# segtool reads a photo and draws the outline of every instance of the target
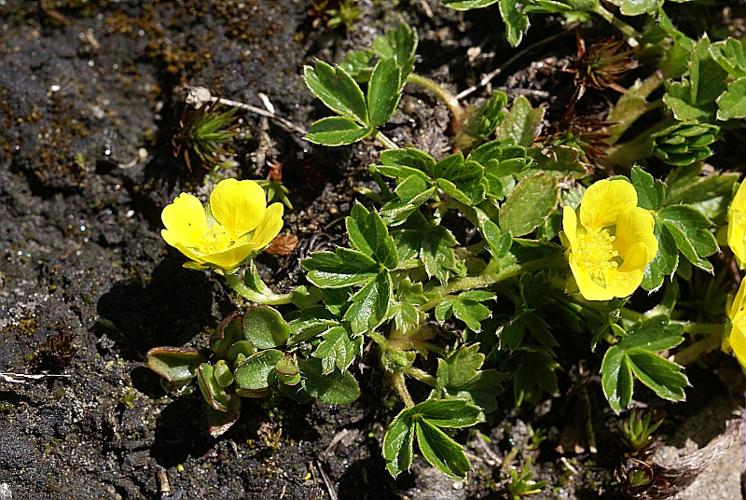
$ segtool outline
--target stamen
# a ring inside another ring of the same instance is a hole
[[[614,248],[613,243],[616,237],[611,235],[605,230],[601,230],[594,232],[578,233],[576,244],[573,248],[573,253],[579,266],[588,271],[592,280],[601,286],[606,286],[606,272],[616,269],[619,264],[618,260],[619,254]]]

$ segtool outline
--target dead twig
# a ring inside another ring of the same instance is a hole
[[[34,381],[39,380],[46,378],[69,378],[71,375],[59,374],[24,374],[5,372],[0,372],[0,381],[11,383],[21,384],[25,384],[30,380]]]
[[[304,136],[308,133],[305,128],[277,115],[273,112],[265,109],[229,99],[221,98],[212,96],[208,88],[196,86],[194,87],[190,86],[187,89],[187,103],[191,104],[198,108],[209,102],[217,102],[224,105],[241,109],[270,119],[276,122],[290,132],[298,133]]]

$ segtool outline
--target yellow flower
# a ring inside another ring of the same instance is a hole
[[[727,310],[727,314],[730,321],[731,329],[729,335],[725,336],[722,345],[722,350],[727,352],[731,349],[741,366],[746,368],[746,280],[742,280],[737,293]]]
[[[217,184],[210,195],[209,207],[204,207],[196,197],[188,193],[182,193],[170,204],[163,209],[161,218],[165,228],[161,233],[163,239],[190,259],[200,265],[211,265],[230,271],[234,269],[245,260],[262,250],[274,239],[282,227],[283,205],[276,202],[267,207],[264,190],[254,181],[247,180],[225,179]]]
[[[746,260],[746,182],[742,182],[737,191],[729,207],[728,216],[727,242],[737,259],[739,266],[744,267]]]
[[[609,300],[615,297],[627,297],[641,284],[645,268],[657,253],[658,245],[654,232],[654,219],[650,212],[637,206],[637,194],[630,182],[621,179],[613,180],[606,179],[595,183],[586,190],[580,206],[579,222],[575,209],[565,206],[563,213],[563,233],[570,266],[581,294],[586,300]]]

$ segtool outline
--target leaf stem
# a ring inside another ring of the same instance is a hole
[[[458,131],[461,127],[464,115],[464,111],[457,98],[442,86],[433,80],[424,76],[413,73],[407,77],[407,82],[425,89],[431,92],[445,105],[449,108],[453,118],[453,130]]]
[[[474,289],[485,288],[495,284],[521,275],[522,273],[566,264],[565,260],[538,259],[519,264],[513,264],[495,273],[489,273],[473,276],[455,279],[444,285],[436,287],[431,290],[436,296],[422,306],[422,310],[426,312],[433,309],[442,301],[445,296],[462,291]]]
[[[675,354],[674,359],[675,362],[681,365],[686,365],[690,364],[698,359],[703,355],[712,351],[720,347],[721,343],[721,338],[716,335],[708,335],[680,351]]]
[[[226,273],[225,277],[229,287],[235,291],[241,297],[251,302],[268,305],[282,305],[291,303],[291,293],[283,294],[276,294],[270,291],[262,293],[247,286],[237,273]]]
[[[419,381],[424,383],[432,387],[435,387],[437,383],[437,379],[433,376],[425,371],[421,369],[416,367],[411,366],[406,369],[406,374],[414,378]]]
[[[627,38],[636,40],[639,36],[637,30],[630,25],[616,17],[613,13],[606,9],[599,3],[598,3],[590,10],[615,27]]]
[[[648,97],[663,84],[664,78],[661,71],[657,71],[644,80],[630,87],[627,91],[617,102],[614,107],[607,116],[606,121],[613,124],[608,127],[608,132],[609,136],[605,142],[611,146],[615,145],[620,138],[635,121],[646,113],[658,107],[662,106],[663,102],[659,99],[649,103],[647,101]]]
[[[690,334],[698,334],[710,336],[722,336],[725,332],[725,325],[721,323],[709,323],[689,322],[685,322],[683,328],[683,332]]]
[[[377,130],[374,136],[374,138],[380,142],[386,149],[398,149],[399,147],[398,145],[386,136],[381,132]]]
[[[389,378],[392,385],[396,392],[407,408],[410,408],[415,406],[414,402],[407,388],[403,372],[397,372],[392,374],[391,374]]]

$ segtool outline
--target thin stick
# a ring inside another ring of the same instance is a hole
[[[479,89],[486,86],[492,80],[501,74],[507,68],[520,58],[537,49],[565,35],[577,25],[574,24],[567,27],[568,29],[561,31],[542,40],[538,41],[533,44],[528,46],[517,53],[496,69],[484,75],[477,85],[472,86],[459,93],[455,96],[458,101],[470,95]]]
[[[46,378],[69,378],[71,375],[59,374],[24,374],[4,372],[0,372],[0,380],[5,382],[12,383],[21,384],[26,383],[27,380],[40,380]]]
[[[198,108],[203,104],[207,102],[217,102],[224,105],[239,108],[270,119],[277,122],[290,132],[295,132],[304,136],[308,133],[305,128],[277,115],[274,113],[265,109],[229,99],[215,97],[211,95],[209,90],[204,87],[190,87],[186,87],[188,93],[187,102],[194,105]]]

